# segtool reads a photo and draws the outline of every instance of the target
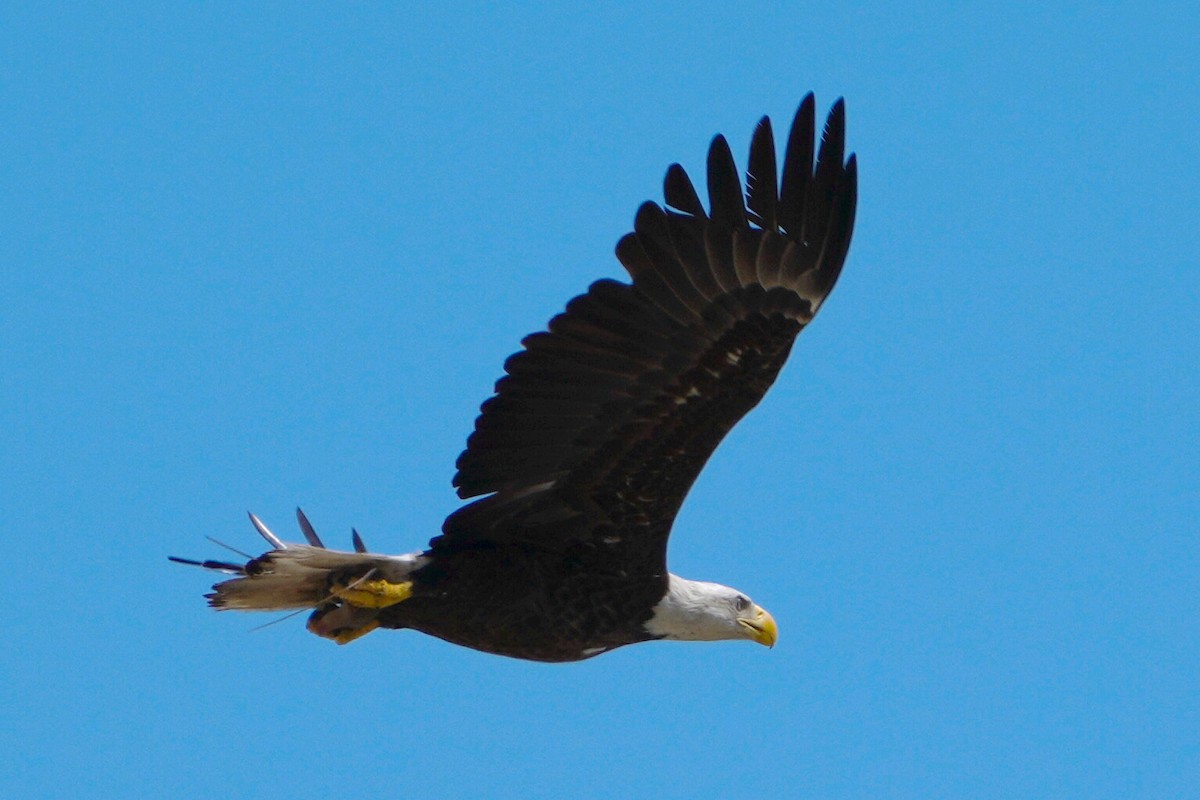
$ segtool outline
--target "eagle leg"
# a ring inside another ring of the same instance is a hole
[[[345,583],[335,577],[330,583],[330,594],[340,599],[350,606],[365,609],[383,609],[399,603],[410,598],[413,592],[413,581],[393,582],[382,579],[368,580],[364,578]]]

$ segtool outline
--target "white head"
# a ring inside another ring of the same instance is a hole
[[[672,640],[709,641],[732,639],[748,639],[770,647],[777,641],[777,626],[771,615],[739,591],[719,584],[689,580],[670,574],[668,591],[654,608],[652,616],[645,624],[645,629],[656,637]]]

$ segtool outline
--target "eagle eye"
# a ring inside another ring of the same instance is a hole
[[[745,596],[739,594],[735,600],[735,604],[737,612],[742,612],[746,610],[750,607],[750,600]]]

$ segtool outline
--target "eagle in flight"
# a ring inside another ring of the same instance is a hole
[[[598,280],[507,360],[493,396],[484,402],[452,481],[462,499],[477,498],[451,514],[424,551],[395,556],[369,553],[355,531],[353,552],[326,549],[302,512],[297,513],[306,544],[286,543],[251,514],[251,521],[272,549],[246,562],[174,560],[236,575],[214,586],[208,602],[216,609],[267,611],[312,609],[307,630],[343,645],[379,628],[413,629],[459,645],[511,657],[549,662],[577,661],[645,640],[751,640],[771,647],[778,636],[772,616],[735,588],[676,576],[667,570],[667,539],[685,496],[720,441],[770,387],[802,328],[811,321],[838,279],[850,243],[856,208],[856,159],[845,155],[845,111],[840,99],[832,106],[817,149],[812,93],[798,106],[778,172],[771,122],[764,116],[753,134],[744,190],[726,139],[716,135],[707,155],[707,211],[684,169],[675,163],[665,172],[664,207],[646,201],[615,251],[633,281]]]

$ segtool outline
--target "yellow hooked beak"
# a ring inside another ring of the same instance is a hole
[[[746,615],[737,621],[747,630],[749,638],[758,643],[772,648],[777,641],[778,631],[774,618],[763,608],[756,604],[746,611]]]

